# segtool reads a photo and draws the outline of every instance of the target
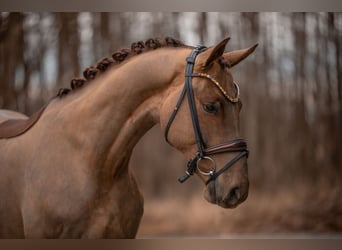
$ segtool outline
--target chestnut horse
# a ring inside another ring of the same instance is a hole
[[[24,115],[10,111],[0,111],[0,170],[0,237],[5,238],[135,238],[143,212],[143,198],[137,186],[136,181],[128,165],[133,148],[139,140],[152,126],[159,123],[169,143],[184,154],[190,160],[184,176],[179,179],[181,183],[195,173],[205,184],[205,199],[224,208],[234,208],[247,198],[249,186],[247,171],[247,144],[240,138],[239,125],[239,113],[241,109],[238,86],[234,81],[229,69],[234,66],[254,51],[256,45],[251,48],[224,53],[228,38],[209,48],[187,46],[172,38],[161,39],[157,38],[131,44],[131,48],[121,50],[84,71],[84,78],[74,78],[71,83],[72,90],[62,89],[35,118],[28,119]]]

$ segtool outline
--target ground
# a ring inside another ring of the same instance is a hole
[[[154,198],[145,198],[145,211],[137,237],[138,238],[171,237],[207,237],[222,238],[234,236],[249,235],[309,235],[312,237],[326,235],[341,237],[342,233],[342,191],[340,187],[313,188],[306,185],[298,185],[291,188],[285,188],[275,191],[255,191],[251,190],[247,201],[236,208],[227,210],[211,204],[207,203],[200,194],[195,195],[186,199],[171,197],[170,196],[158,199]]]

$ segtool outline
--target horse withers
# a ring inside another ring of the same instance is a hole
[[[136,235],[143,212],[143,199],[128,164],[133,148],[142,136],[156,123],[160,123],[168,142],[190,159],[184,175],[178,181],[183,182],[195,173],[205,184],[204,197],[210,202],[225,208],[234,208],[247,198],[249,185],[247,171],[247,145],[240,136],[239,125],[239,114],[241,107],[239,88],[229,70],[254,51],[256,45],[251,48],[224,53],[229,38],[209,48],[187,46],[174,38],[161,39],[150,39],[133,43],[130,49],[121,50],[84,71],[84,77],[72,79],[71,90],[63,88],[35,119],[5,111],[0,111],[0,212],[0,237],[8,238],[132,238]]]

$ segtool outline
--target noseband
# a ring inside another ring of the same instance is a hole
[[[173,111],[166,126],[165,133],[165,138],[168,143],[168,132],[183,100],[186,94],[188,100],[197,147],[198,151],[195,157],[189,161],[184,175],[177,180],[181,183],[184,182],[198,170],[200,174],[208,176],[210,178],[206,181],[206,185],[215,179],[240,159],[245,156],[248,157],[247,143],[243,139],[239,138],[220,144],[209,147],[205,147],[200,128],[195,102],[192,86],[192,77],[201,77],[209,80],[216,85],[216,86],[221,92],[227,100],[233,103],[237,103],[239,99],[239,90],[238,85],[234,82],[237,93],[235,97],[230,97],[218,82],[209,75],[201,73],[192,73],[197,55],[207,49],[205,46],[197,46],[190,54],[186,61],[187,62],[185,74],[185,82],[184,87]],[[224,167],[217,171],[215,162],[209,155],[223,153],[227,152],[240,152],[234,158],[227,163]],[[209,161],[212,166],[210,172],[205,172],[200,169],[199,164],[202,161]]]

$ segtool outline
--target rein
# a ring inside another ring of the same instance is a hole
[[[193,73],[195,62],[197,55],[206,50],[206,46],[198,46],[192,50],[186,61],[187,63],[185,73],[185,84],[178,100],[166,126],[164,135],[167,142],[168,142],[168,133],[171,126],[183,101],[186,94],[187,96],[196,142],[198,151],[195,157],[188,161],[186,173],[177,180],[181,183],[184,182],[198,170],[201,174],[209,177],[205,184],[207,184],[214,180],[244,156],[248,157],[247,143],[243,139],[239,138],[213,146],[206,147],[201,133],[192,86],[192,77],[201,77],[206,78],[216,85],[227,100],[233,103],[237,103],[239,99],[239,90],[238,85],[234,82],[237,93],[235,97],[230,97],[218,82],[214,78],[207,74],[199,73]],[[215,154],[227,152],[240,152],[236,156],[221,168],[220,170],[216,171],[216,162],[209,156]],[[199,163],[206,160],[212,163],[211,170],[207,172],[202,171],[199,167]]]

